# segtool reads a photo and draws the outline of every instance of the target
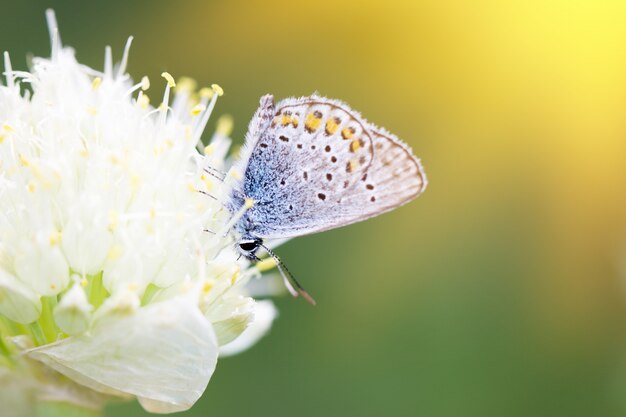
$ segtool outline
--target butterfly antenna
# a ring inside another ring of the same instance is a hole
[[[288,289],[294,297],[300,295],[308,302],[312,305],[316,305],[316,302],[303,287],[299,283],[291,273],[286,266],[274,252],[265,245],[261,244],[260,246],[264,248],[267,252],[274,260],[280,273],[283,278]]]
[[[224,182],[226,175],[227,174],[223,172],[212,167],[207,165],[203,169],[204,172],[217,179],[221,182]]]

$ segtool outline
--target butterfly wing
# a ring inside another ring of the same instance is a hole
[[[266,114],[264,124],[255,116],[247,139],[249,147],[240,193],[255,200],[255,204],[246,214],[246,221],[254,227],[254,235],[263,238],[284,238],[319,232],[363,220],[402,205],[420,194],[427,183],[423,169],[408,147],[392,135],[369,124],[344,103],[316,96],[297,99],[287,99],[280,102],[271,111],[273,116],[270,121]]]

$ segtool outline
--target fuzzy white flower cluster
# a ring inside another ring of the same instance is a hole
[[[52,41],[51,59],[34,58],[30,72],[14,71],[5,52],[4,86],[0,82],[0,391],[14,402],[22,396],[31,403],[33,398],[74,402],[89,407],[98,407],[110,397],[137,398],[147,411],[170,412],[188,409],[202,394],[214,370],[220,349],[233,353],[246,348],[262,335],[276,315],[270,302],[256,302],[246,295],[245,283],[259,270],[247,268],[246,261],[240,261],[226,229],[231,214],[222,205],[230,188],[205,171],[207,167],[227,169],[225,159],[230,144],[228,120],[223,120],[208,147],[203,148],[200,138],[218,97],[223,93],[218,85],[197,92],[189,80],[176,85],[169,74],[163,73],[167,83],[161,104],[153,108],[149,103],[147,77],[135,85],[125,72],[131,38],[127,44],[121,63],[114,68],[110,48],[106,49],[104,71],[100,72],[77,63],[72,48],[62,47],[53,13],[47,13]]]

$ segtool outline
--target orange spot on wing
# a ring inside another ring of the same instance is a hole
[[[313,113],[309,113],[307,116],[305,123],[305,127],[307,131],[311,133],[317,130],[319,127],[321,123],[321,118],[316,116],[318,115]]]
[[[354,136],[355,132],[355,131],[354,127],[347,127],[349,128],[344,128],[341,133],[342,136],[344,140],[348,140],[352,138]]]
[[[327,120],[325,127],[325,131],[327,135],[331,135],[335,133],[337,131],[340,120],[339,118],[335,117],[336,118],[331,118]]]

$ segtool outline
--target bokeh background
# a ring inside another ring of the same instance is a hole
[[[205,394],[187,416],[426,416],[430,417],[543,416],[626,416],[626,74],[626,4],[622,1],[420,1],[416,0],[214,1],[96,1],[3,1],[0,10],[0,50],[10,50],[15,68],[26,69],[26,54],[49,54],[44,12],[47,6],[56,10],[64,43],[75,46],[80,61],[101,68],[105,45],[110,44],[118,61],[127,35],[135,35],[129,69],[136,79],[147,73],[156,89],[161,71],[191,76],[203,84],[219,83],[227,93],[218,102],[216,114],[232,113],[236,124],[234,135],[240,142],[260,96],[270,91],[279,98],[316,92],[344,100],[409,143],[424,162],[431,183],[424,195],[410,205],[364,223],[292,241],[277,251],[319,302],[315,309],[286,297],[276,300],[281,314],[269,336],[245,354],[222,360]],[[106,416],[144,416],[137,404],[111,405]]]

